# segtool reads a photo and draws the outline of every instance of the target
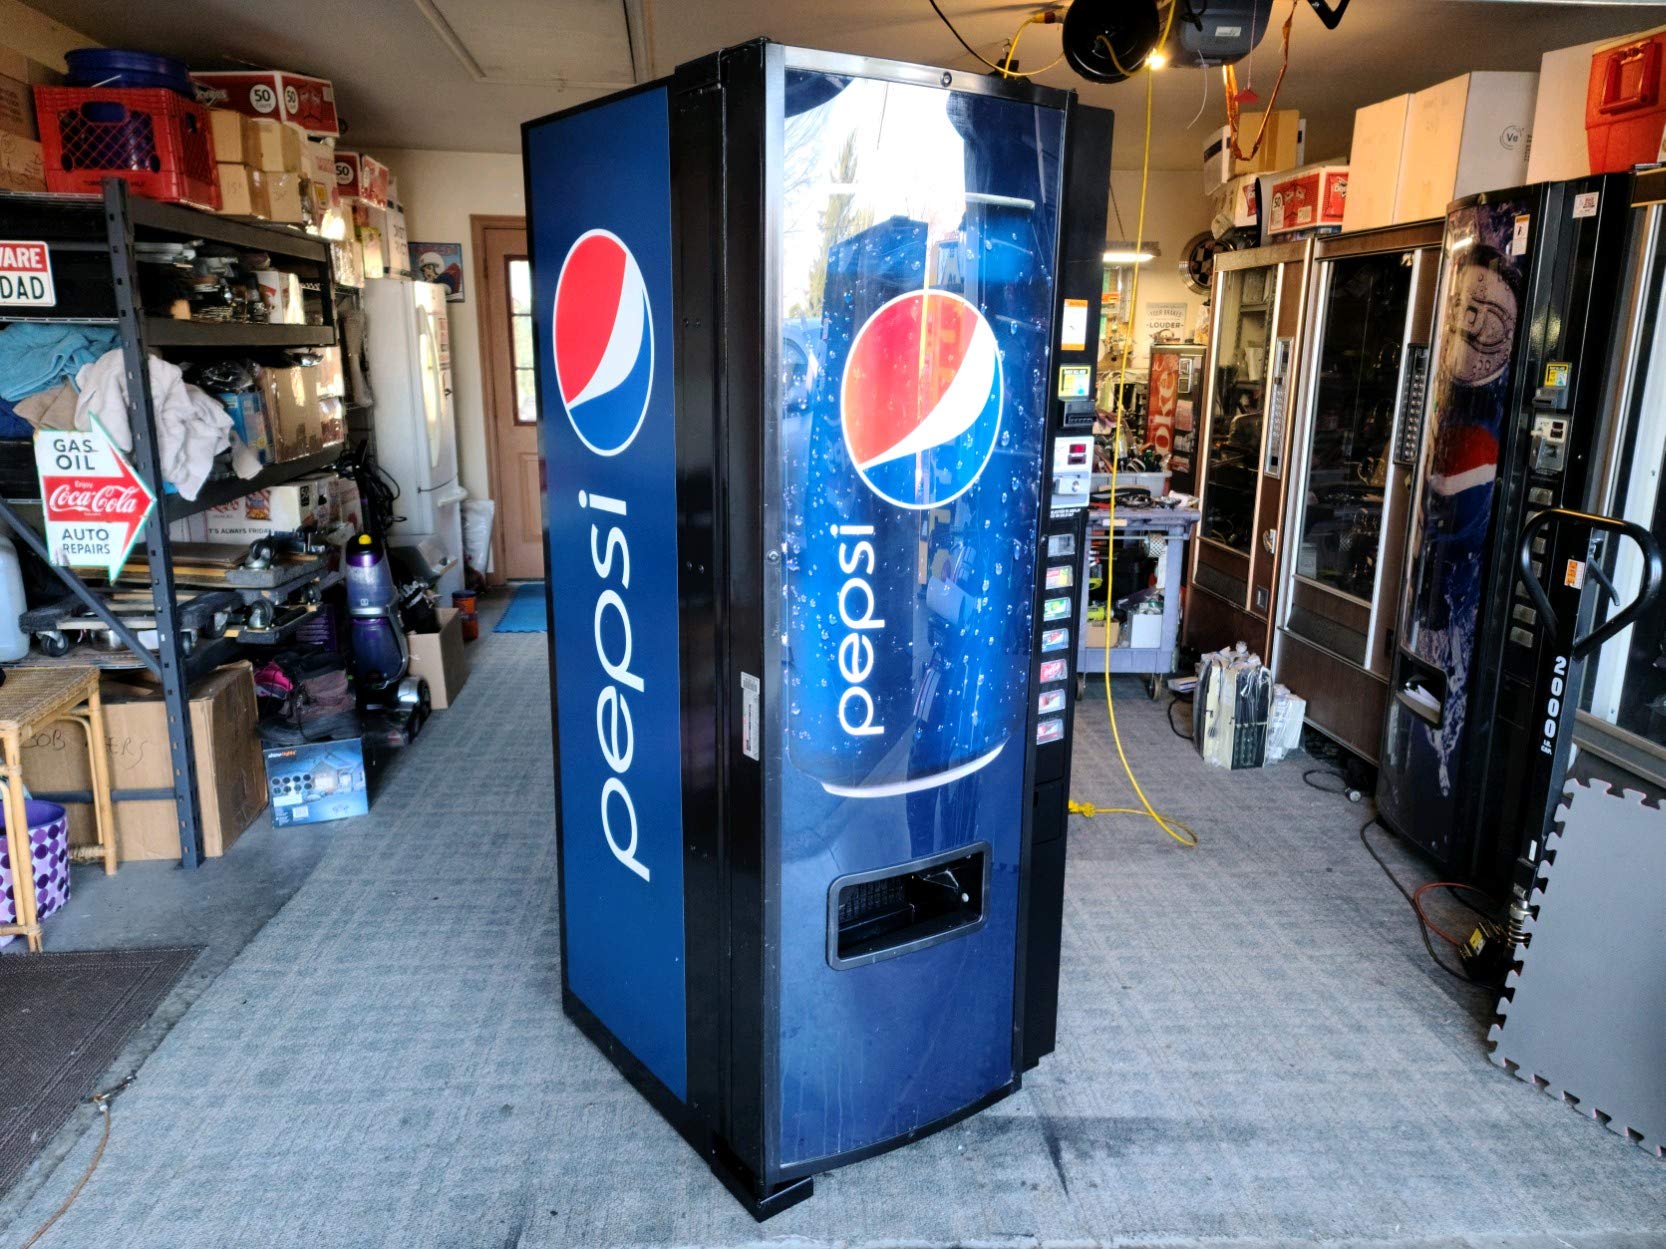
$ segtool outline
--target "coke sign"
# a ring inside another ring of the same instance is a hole
[[[154,496],[96,420],[88,431],[38,431],[35,436],[35,453],[45,520],[47,545],[54,562],[64,566],[104,568],[114,582],[155,503]]]

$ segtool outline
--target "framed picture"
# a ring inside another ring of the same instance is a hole
[[[413,276],[419,280],[439,283],[447,287],[447,302],[463,302],[464,296],[463,248],[460,243],[413,242],[408,243],[410,258],[410,268]]]

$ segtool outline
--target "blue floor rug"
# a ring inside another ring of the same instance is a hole
[[[547,630],[547,616],[545,598],[545,583],[541,581],[522,583],[516,587],[511,602],[496,625],[494,631],[500,633],[541,633]]]

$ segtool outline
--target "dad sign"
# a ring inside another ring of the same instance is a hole
[[[32,242],[0,240],[0,305],[54,306],[56,301],[47,245],[43,242]]]

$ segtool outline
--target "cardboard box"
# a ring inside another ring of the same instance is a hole
[[[0,130],[0,190],[32,192],[44,192],[46,188],[43,149],[39,142]]]
[[[213,671],[194,685],[189,696],[205,856],[223,855],[267,804],[267,789],[258,730],[258,714],[251,665],[244,660]],[[126,672],[104,676],[102,690],[113,789],[167,789],[171,784],[171,763],[161,691],[148,673]],[[24,772],[31,788],[39,791],[90,790],[91,782],[83,730],[66,722],[42,731],[24,751]],[[172,800],[121,801],[114,805],[118,856],[122,861],[178,859],[180,851],[177,815]],[[85,845],[96,842],[90,805],[69,804],[72,844]]]
[[[245,164],[249,162],[248,146],[246,139],[246,117],[232,110],[214,108],[209,110],[213,146],[216,162],[231,164]]]
[[[200,99],[209,106],[229,109],[254,118],[273,118],[294,123],[314,134],[336,136],[340,133],[333,86],[329,80],[274,70],[238,70],[221,72],[199,72],[191,75]]]
[[[1217,239],[1238,231],[1258,230],[1260,222],[1259,203],[1259,175],[1250,174],[1235,179],[1218,193],[1215,202],[1216,212],[1211,224],[1212,233]]]
[[[432,707],[436,710],[446,709],[454,702],[467,680],[468,668],[459,610],[442,606],[436,611],[441,626],[437,634],[406,633],[410,651],[410,675],[426,678],[429,684]]]
[[[206,511],[209,540],[217,542],[252,542],[272,535],[324,527],[328,522],[327,496],[315,480],[303,479],[259,490]]]
[[[1305,125],[1297,110],[1276,110],[1268,119],[1260,148],[1249,159],[1237,160],[1230,150],[1230,127],[1222,127],[1206,138],[1203,156],[1204,192],[1211,196],[1234,179],[1248,174],[1273,173],[1296,167],[1302,163],[1305,132]],[[1249,151],[1261,129],[1263,113],[1240,113],[1238,130],[1240,150]]]
[[[308,140],[303,146],[302,159],[303,188],[308,224],[318,227],[325,237],[340,235],[340,226],[334,233],[326,228],[333,210],[339,210],[341,204],[339,190],[335,181],[334,140]]]
[[[362,250],[363,274],[366,279],[378,279],[388,275],[390,268],[386,210],[362,203],[355,203],[353,208],[356,236]]]
[[[370,773],[363,738],[345,738],[308,743],[292,747],[272,747],[265,750],[264,765],[273,805],[274,828],[329,822],[368,813]]]
[[[1634,43],[1666,32],[1664,25],[1616,38],[1608,38],[1546,52],[1541,60],[1531,128],[1532,143],[1524,182],[1556,181],[1584,177],[1593,172],[1587,126],[1593,75],[1600,54],[1609,49]],[[1633,118],[1642,110],[1630,108],[1612,115]]]
[[[221,213],[225,215],[244,216],[257,216],[250,170],[241,164],[221,162],[216,165],[221,197]]]
[[[389,275],[400,276],[410,275],[411,270],[409,241],[404,211],[395,204],[390,204],[386,214],[387,220],[385,236],[384,265]]]
[[[341,197],[384,210],[388,205],[389,170],[374,158],[359,152],[338,149],[335,154],[336,181]]]
[[[304,137],[300,129],[271,118],[245,118],[244,122],[245,148],[245,161],[251,168],[272,173],[302,173]]]
[[[318,415],[317,368],[308,366],[294,366],[283,368],[260,368],[260,383],[274,459],[279,461],[299,458],[322,448]]]
[[[356,238],[331,242],[332,264],[335,281],[340,285],[352,288],[362,288],[365,280],[362,246]]]
[[[342,396],[346,394],[341,349],[338,345],[317,349],[319,358],[316,386],[319,396]]]
[[[1263,240],[1274,240],[1296,232],[1317,229],[1339,229],[1342,223],[1348,191],[1349,167],[1345,165],[1317,165],[1283,174],[1263,175],[1260,193],[1266,206],[1262,226]]]
[[[4,74],[0,74],[0,131],[25,139],[36,140],[40,138],[32,89],[29,83]]]
[[[1412,97],[1407,93],[1356,110],[1350,161],[1350,177],[1343,226],[1345,231],[1365,230],[1392,224],[1395,220],[1395,206],[1401,174],[1401,164]]]
[[[1515,186],[1525,182],[1538,82],[1537,72],[1477,72],[1463,75],[1414,94],[1409,104],[1395,200],[1394,223],[1406,223],[1444,216],[1449,202],[1482,191]]]

